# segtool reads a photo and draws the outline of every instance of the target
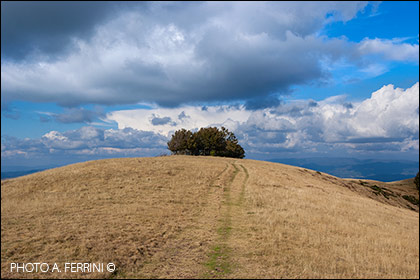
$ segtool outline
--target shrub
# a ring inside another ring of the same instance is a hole
[[[190,141],[192,137],[192,135],[191,131],[188,131],[184,129],[183,129],[176,131],[174,135],[172,135],[172,138],[167,144],[170,151],[175,154],[186,154],[189,150]]]

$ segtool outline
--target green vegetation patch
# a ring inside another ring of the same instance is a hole
[[[220,278],[224,275],[231,273],[232,270],[231,265],[229,261],[229,249],[224,245],[220,245],[212,248],[212,251],[209,257],[209,261],[205,264],[209,271],[204,274],[202,278]]]
[[[403,195],[402,197],[411,203],[415,205],[419,205],[419,200],[415,197],[411,195]]]
[[[211,251],[208,257],[208,261],[204,264],[207,269],[207,271],[203,274],[201,278],[221,278],[226,275],[232,272],[232,267],[230,259],[230,249],[228,245],[228,241],[232,230],[231,208],[234,204],[231,198],[230,190],[233,182],[235,178],[240,171],[240,169],[233,163],[232,165],[234,170],[227,186],[225,186],[225,194],[224,192],[225,200],[223,203],[226,207],[226,211],[222,217],[221,221],[221,226],[217,230],[219,238],[218,244],[212,247]]]
[[[390,196],[394,196],[395,198],[395,194],[391,191],[385,188],[382,188],[376,185],[366,185],[365,183],[365,185],[373,190],[375,195],[382,195],[387,199],[389,199]]]

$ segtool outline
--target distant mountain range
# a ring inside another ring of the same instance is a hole
[[[319,158],[293,158],[271,159],[267,161],[302,167],[330,174],[342,178],[350,178],[369,179],[387,182],[396,181],[415,177],[415,176],[419,170],[419,162],[404,160],[372,160],[374,159],[363,160],[352,158]],[[41,171],[59,166],[26,167],[20,166],[8,166],[7,168],[2,166],[1,179],[13,178]]]
[[[404,160],[375,160],[371,159],[365,160],[361,160],[353,158],[285,158],[281,159],[272,159],[268,161],[287,164],[306,168],[326,173],[343,178],[355,178],[376,180],[385,182],[396,181],[415,177],[415,176],[419,170],[419,162]]]
[[[33,170],[17,171],[11,171],[1,172],[1,179],[4,179],[13,178],[26,175],[37,172],[44,170],[46,169],[31,169]]]
[[[48,169],[58,167],[60,166],[56,165],[58,166],[49,165],[28,167],[30,166],[18,166],[12,165],[14,166],[1,166],[1,179],[4,179],[13,178],[30,174],[42,171]]]

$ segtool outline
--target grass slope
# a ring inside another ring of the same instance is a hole
[[[3,278],[128,278],[384,278],[417,278],[419,273],[419,227],[418,194],[410,180],[388,183],[372,181],[336,178],[327,174],[287,165],[252,160],[204,157],[170,156],[171,157],[115,159],[79,163],[1,182],[1,273]],[[117,270],[113,273],[20,273],[10,272],[10,262],[45,262],[63,267],[65,262],[115,263]]]

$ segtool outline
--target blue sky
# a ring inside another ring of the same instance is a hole
[[[166,143],[174,131],[183,127],[192,130],[207,126],[225,126],[236,134],[248,158],[263,159],[287,157],[344,157],[419,160],[419,3],[399,1],[373,2],[171,2],[2,2],[1,31],[1,165],[58,165],[99,158],[134,156],[155,156],[167,152]]]

